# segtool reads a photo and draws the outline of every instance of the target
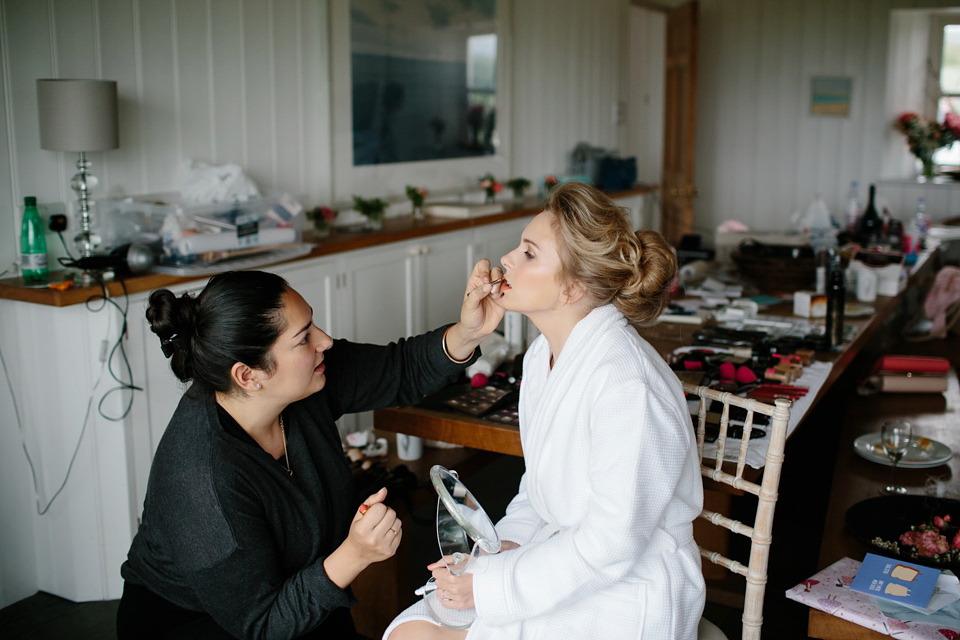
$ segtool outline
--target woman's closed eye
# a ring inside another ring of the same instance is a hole
[[[532,253],[528,251],[524,251],[524,257],[528,259],[533,259],[534,257]]]

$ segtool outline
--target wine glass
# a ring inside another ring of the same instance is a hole
[[[900,420],[884,422],[881,431],[881,440],[884,450],[892,465],[891,478],[891,483],[884,488],[882,493],[892,495],[901,495],[907,493],[906,489],[893,483],[897,465],[905,454],[912,440],[912,425],[908,422]]]

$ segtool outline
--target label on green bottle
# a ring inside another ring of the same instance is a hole
[[[23,272],[31,271],[46,270],[48,266],[46,253],[23,253],[21,256],[21,268]]]

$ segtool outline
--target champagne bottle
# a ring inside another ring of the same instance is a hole
[[[22,222],[20,243],[21,257],[21,273],[23,280],[27,283],[42,283],[47,281],[48,273],[46,245],[43,224],[37,209],[35,197],[29,196],[24,198],[24,213]]]
[[[863,247],[881,242],[883,233],[883,221],[878,212],[875,206],[875,185],[871,184],[869,188],[869,198],[868,203],[861,217],[857,230],[857,239]]]

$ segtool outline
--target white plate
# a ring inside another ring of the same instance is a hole
[[[869,316],[873,314],[875,310],[872,306],[866,304],[849,302],[845,304],[844,315],[848,317],[858,317]]]
[[[949,462],[953,454],[949,447],[935,440],[915,435],[904,457],[898,464],[899,467],[910,468],[931,468]],[[873,433],[860,436],[855,440],[854,445],[855,452],[863,458],[887,466],[893,466],[890,460],[883,451],[880,433]]]

